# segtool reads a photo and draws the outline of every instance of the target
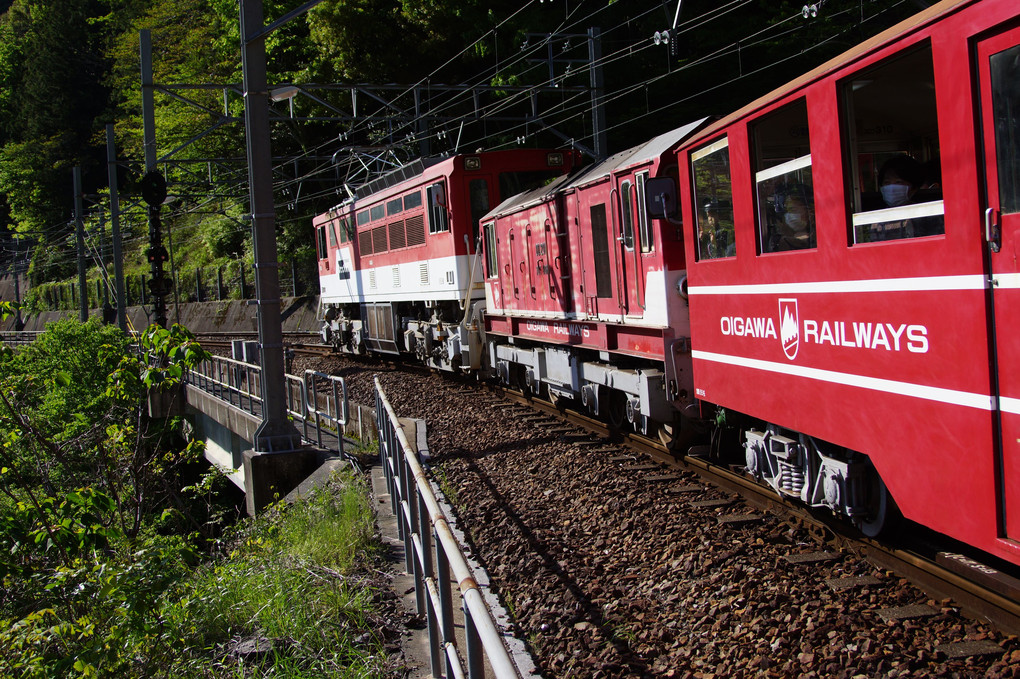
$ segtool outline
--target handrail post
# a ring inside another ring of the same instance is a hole
[[[481,642],[474,620],[465,600],[462,605],[467,651],[468,675],[470,679],[484,679],[484,657],[482,649]]]
[[[442,638],[445,643],[455,638],[455,632],[452,602],[452,592],[449,560],[442,543],[436,535],[437,548],[436,552],[437,560],[437,582],[439,590],[441,606],[440,614],[441,620]],[[452,660],[447,656],[446,676],[451,677],[454,673]]]
[[[420,494],[413,491],[407,498],[407,504],[410,511],[410,533],[414,539],[409,543],[405,543],[405,556],[409,557],[413,570],[413,574],[416,597],[416,615],[422,615],[426,613],[426,600],[428,596],[425,584],[422,562],[424,558],[425,549],[424,544],[425,540],[423,536],[427,531],[423,531],[419,500]],[[416,546],[420,548],[420,552],[416,550]]]

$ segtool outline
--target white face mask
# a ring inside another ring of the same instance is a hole
[[[797,232],[806,231],[808,226],[807,222],[800,213],[788,212],[784,214],[784,220],[786,224],[792,231]]]
[[[899,206],[904,204],[908,201],[911,187],[904,184],[887,184],[880,187],[884,202],[891,207]]]

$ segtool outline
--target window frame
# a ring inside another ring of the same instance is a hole
[[[727,179],[729,183],[729,203],[730,221],[733,222],[733,168],[730,156],[730,141],[727,133],[690,151],[688,160],[690,175],[690,197],[693,203],[695,253],[697,262],[725,259],[731,259],[736,257],[736,233],[735,222],[733,226],[733,254],[726,254],[714,256],[703,256],[698,229],[704,225],[702,221],[708,218],[703,212],[701,205],[705,199],[700,193],[698,188],[696,163],[725,149],[726,155]]]
[[[646,254],[654,251],[654,232],[651,227],[652,221],[649,217],[646,207],[646,184],[650,176],[650,172],[646,170],[635,174],[636,195],[638,223],[637,231],[640,244],[640,253]]]
[[[450,228],[448,209],[448,201],[446,189],[446,181],[437,181],[427,186],[426,189],[429,234],[436,235],[449,232]]]
[[[868,192],[862,182],[861,158],[865,155],[865,144],[858,133],[858,115],[854,105],[862,99],[856,93],[855,83],[881,80],[882,70],[892,68],[899,61],[927,55],[926,65],[931,73],[932,85],[930,106],[924,102],[924,110],[930,111],[936,146],[923,145],[929,152],[934,148],[930,158],[915,159],[919,163],[937,163],[941,176],[941,152],[943,145],[938,122],[938,95],[934,88],[935,82],[934,47],[929,36],[889,54],[865,68],[848,75],[837,82],[841,120],[840,139],[844,154],[843,161],[846,170],[843,185],[850,197],[847,206],[847,244],[850,248],[867,245],[915,242],[919,238],[945,234],[945,206],[942,198],[890,207],[865,208],[864,199]],[[911,220],[941,218],[936,231],[932,233],[901,233],[890,237],[862,238],[864,227],[897,223],[915,228]],[[901,132],[898,137],[890,138],[897,148],[889,150],[872,150],[866,155],[910,155],[910,148],[904,150],[904,140],[917,138],[916,130],[907,135]],[[915,110],[922,110],[914,100]],[[922,187],[915,187],[915,196]],[[920,80],[914,76],[911,81]]]
[[[634,207],[631,192],[634,182],[629,178],[621,180],[619,189],[620,205],[620,241],[623,245],[625,250],[630,251],[634,251],[634,222],[633,213]]]
[[[492,279],[497,278],[499,273],[498,264],[498,242],[495,231],[495,222],[490,222],[483,225],[483,237],[485,242],[485,246],[486,279]]]

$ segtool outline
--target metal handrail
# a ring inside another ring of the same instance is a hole
[[[300,426],[302,440],[325,448],[323,434],[325,430],[333,434],[337,440],[336,451],[343,455],[343,428],[348,422],[349,404],[345,382],[342,377],[306,370],[303,376],[285,375],[288,412]],[[185,380],[199,389],[252,415],[261,416],[262,407],[260,366],[225,357],[214,356],[188,371]],[[330,389],[325,393],[320,395],[317,383],[326,379]]]
[[[520,675],[507,650],[485,603],[479,587],[419,462],[404,433],[377,377],[375,383],[380,455],[393,510],[398,522],[399,536],[405,546],[405,569],[413,572],[418,614],[427,613],[432,677],[458,677],[466,675],[456,648],[450,570],[460,587],[467,644],[467,677],[479,679],[485,676],[484,659],[488,660],[496,679],[519,679]]]

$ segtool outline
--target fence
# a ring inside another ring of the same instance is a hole
[[[320,447],[343,454],[343,434],[350,410],[344,378],[309,370],[301,376],[286,375],[287,410],[299,428],[303,439]],[[262,393],[260,366],[216,355],[189,371],[187,382],[252,415],[262,416]]]
[[[168,271],[164,274],[172,283],[167,299],[168,303],[208,302],[235,299],[249,299],[255,295],[255,280],[251,268],[239,261],[222,266],[190,269],[184,274]],[[292,260],[279,263],[279,276],[280,293],[283,297],[313,294],[317,289],[316,279],[308,264]],[[81,302],[78,284],[71,282],[48,285],[37,293],[38,301],[48,309],[67,310],[79,308]],[[132,274],[125,277],[125,306],[152,304],[152,295],[149,289],[149,274]],[[110,280],[93,278],[87,282],[86,294],[88,308],[99,308],[106,303],[116,306],[116,297]],[[25,298],[33,296],[26,289]]]
[[[376,381],[376,414],[379,432],[380,456],[394,513],[399,527],[399,536],[405,547],[405,567],[408,573],[413,573],[418,615],[427,614],[432,677],[464,677],[464,668],[456,647],[451,571],[459,584],[467,650],[467,676],[476,679],[484,678],[486,659],[497,679],[516,679],[520,676],[491,617],[482,595],[420,464],[405,436],[377,378]]]

